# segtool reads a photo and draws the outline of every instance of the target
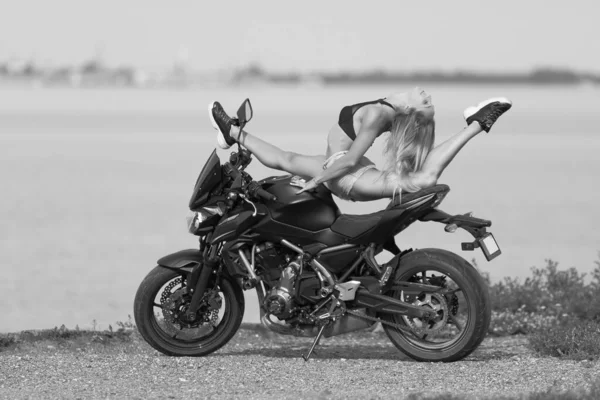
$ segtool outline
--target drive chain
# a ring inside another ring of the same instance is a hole
[[[418,334],[418,329],[411,329],[403,325],[383,320],[379,318],[373,317],[368,316],[360,313],[355,312],[351,310],[346,310],[346,314],[347,313],[356,317],[373,322],[378,322],[395,328],[407,333],[414,334]]]

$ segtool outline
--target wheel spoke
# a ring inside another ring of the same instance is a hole
[[[159,304],[155,302],[153,304],[154,307],[157,307],[161,309],[163,308],[162,305]]]
[[[453,316],[450,313],[449,317],[449,320],[456,326],[459,331],[462,331],[462,326],[458,320]]]

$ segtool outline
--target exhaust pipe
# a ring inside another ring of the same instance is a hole
[[[299,337],[313,337],[317,335],[318,329],[314,326],[308,326],[305,328],[294,327],[287,326],[274,322],[269,318],[270,314],[265,314],[261,316],[261,323],[269,329],[279,334],[286,335],[291,335]]]

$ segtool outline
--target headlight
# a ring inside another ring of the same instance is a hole
[[[220,206],[207,206],[195,212],[192,212],[186,217],[188,229],[189,232],[196,235],[206,233],[210,230],[204,228],[211,228],[218,222],[224,211]]]

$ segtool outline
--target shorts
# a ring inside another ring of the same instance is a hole
[[[338,178],[333,179],[326,182],[324,184],[333,194],[342,199],[350,201],[355,201],[350,197],[350,193],[356,181],[367,171],[371,169],[376,169],[375,163],[363,156],[359,161],[356,166],[349,170],[347,174]],[[348,151],[342,151],[335,153],[327,159],[323,165],[323,169],[325,170],[333,164],[337,160],[345,155]]]

